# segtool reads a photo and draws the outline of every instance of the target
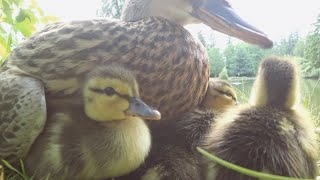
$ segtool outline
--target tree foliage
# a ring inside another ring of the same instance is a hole
[[[226,67],[225,66],[219,74],[219,79],[228,80],[228,72]]]
[[[224,55],[226,59],[226,66],[228,70],[228,74],[231,76],[255,76],[257,71],[257,69],[262,58],[267,55],[265,54],[269,51],[263,50],[255,46],[250,45],[242,43],[235,45],[234,45],[230,43],[225,49],[224,51]]]
[[[0,64],[6,57],[13,48],[15,46],[24,38],[29,37],[32,33],[36,31],[38,26],[41,24],[45,24],[51,21],[56,20],[56,18],[49,16],[45,16],[44,12],[37,4],[35,0],[28,1],[24,0],[0,0],[0,55],[1,59]]]
[[[124,3],[125,3],[125,0],[101,0],[101,4],[102,4],[101,8],[97,11],[97,15],[100,17],[111,17],[116,19],[120,19]]]
[[[224,58],[222,53],[221,53],[219,48],[212,47],[212,48],[207,49],[208,57],[209,57],[210,69],[210,76],[213,77],[218,77],[219,74],[225,66]]]
[[[307,36],[306,41],[306,49],[305,53],[306,58],[310,61],[311,64],[314,68],[319,69],[320,67],[320,13],[315,24],[314,25],[314,31]]]

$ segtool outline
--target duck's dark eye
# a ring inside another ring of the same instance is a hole
[[[117,92],[113,89],[115,88],[109,87],[108,87],[104,89],[104,93],[109,96],[111,96],[115,94]]]

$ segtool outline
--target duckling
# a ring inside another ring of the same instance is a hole
[[[80,100],[78,104],[61,104],[57,107],[57,101],[53,104],[49,104],[48,120],[44,130],[35,141],[25,159],[25,163],[27,171],[35,174],[37,179],[44,178],[49,175],[51,179],[102,179],[120,176],[128,173],[139,167],[149,152],[151,144],[151,138],[148,127],[142,118],[156,120],[160,119],[160,113],[156,110],[152,109],[139,98],[139,89],[138,84],[132,73],[125,69],[115,65],[97,67],[89,74],[83,85],[82,97],[74,97]]]
[[[46,121],[46,101],[60,99],[71,101],[73,96],[81,87],[81,83],[88,72],[104,63],[117,63],[135,73],[140,87],[141,98],[153,107],[159,110],[163,114],[162,120],[173,120],[181,114],[196,108],[201,102],[207,90],[209,78],[209,67],[208,58],[204,48],[183,26],[192,23],[204,23],[216,30],[266,48],[272,46],[272,41],[261,31],[247,23],[236,14],[227,1],[223,0],[209,0],[205,1],[191,0],[127,0],[121,21],[105,19],[82,20],[67,22],[58,22],[48,25],[15,48],[1,68],[0,81],[0,129],[4,132],[0,136],[0,158],[16,161],[26,155],[32,143],[42,131]],[[158,123],[152,123],[151,128],[158,125]]]
[[[287,59],[279,57],[270,57],[262,61],[252,91],[249,104],[236,107],[229,110],[217,119],[203,145],[205,149],[217,156],[227,161],[243,167],[272,174],[290,177],[301,178],[316,178],[317,143],[315,137],[311,120],[308,112],[304,110],[299,103],[299,76],[297,64]],[[233,171],[218,165],[213,165],[212,174],[206,179],[225,180],[251,180],[256,179]]]
[[[232,106],[238,104],[237,99],[237,95],[235,90],[229,82],[223,80],[217,79],[210,79],[208,89],[204,98],[201,104],[202,107],[216,111],[218,111],[222,112],[227,109],[228,109]]]
[[[152,149],[149,156],[146,160],[145,164],[133,173],[125,177],[117,178],[123,180],[179,180],[202,180],[202,174],[200,157],[195,149],[197,146],[201,145],[204,138],[209,132],[211,125],[219,115],[228,109],[237,104],[236,93],[232,86],[226,81],[215,79],[210,79],[208,90],[201,106],[192,111],[186,113],[174,121],[174,123],[167,123],[166,127],[162,127],[162,132],[155,132],[157,136],[153,136],[153,142]]]

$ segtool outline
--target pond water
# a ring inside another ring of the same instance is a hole
[[[311,111],[314,118],[317,122],[316,123],[319,128],[320,124],[320,78],[319,80],[307,79],[302,79],[301,82],[301,93],[302,101],[303,105]],[[247,102],[250,95],[251,90],[254,80],[241,79],[239,80],[231,80],[232,85],[238,89],[238,98],[240,103],[242,103]]]

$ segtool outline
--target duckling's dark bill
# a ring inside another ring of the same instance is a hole
[[[194,12],[192,12],[193,16],[194,16],[201,20],[207,25],[213,29],[226,34],[240,39],[246,42],[257,45],[263,48],[270,48],[273,46],[273,42],[261,31],[255,27],[249,24],[239,16],[238,16],[234,10],[226,0],[206,0],[199,4],[201,5],[197,4],[199,7],[194,8]]]
[[[130,98],[129,102],[130,104],[128,109],[126,112],[127,115],[137,116],[143,118],[143,119],[154,120],[159,120],[161,119],[161,115],[160,112],[150,107],[140,99],[138,98]]]

